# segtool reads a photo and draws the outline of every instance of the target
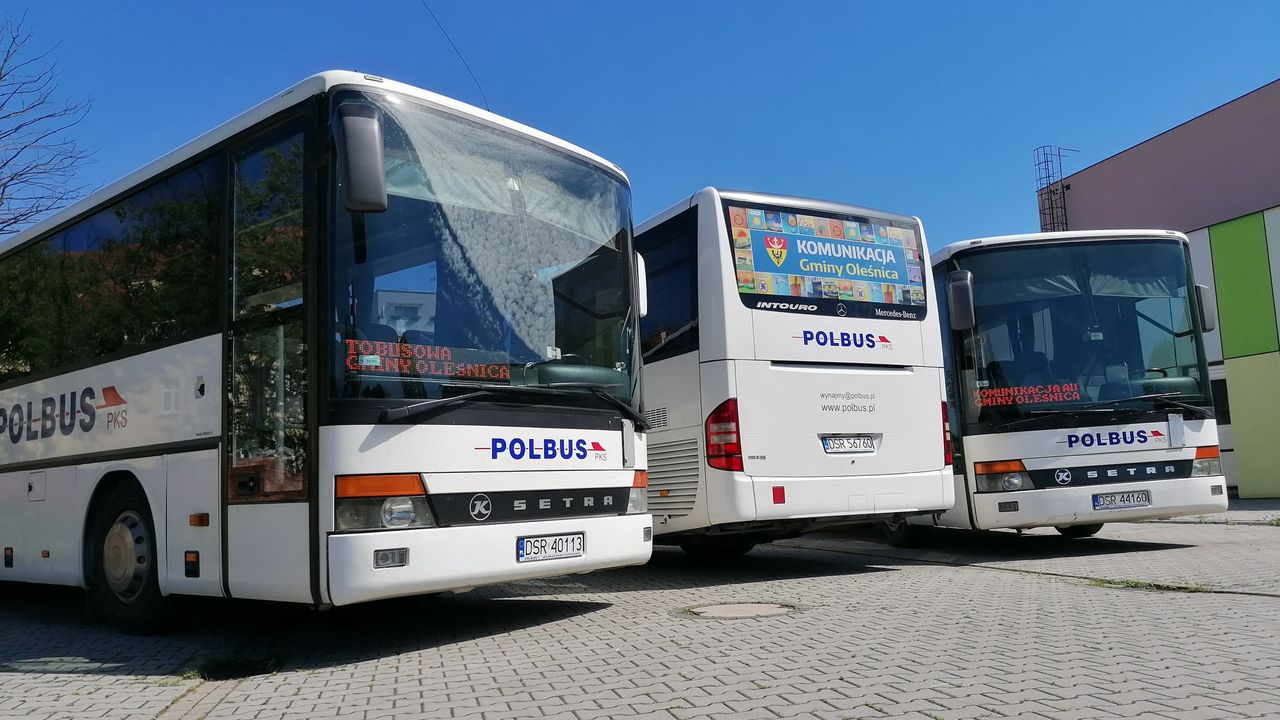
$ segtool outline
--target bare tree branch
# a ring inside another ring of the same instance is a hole
[[[89,102],[60,100],[55,93],[60,70],[52,57],[53,49],[33,53],[28,46],[33,37],[25,25],[25,17],[6,17],[0,23],[0,236],[14,233],[78,199],[86,188],[76,183],[77,171],[92,155],[78,145],[72,132],[89,111]]]

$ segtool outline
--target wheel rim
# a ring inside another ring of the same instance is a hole
[[[145,522],[139,514],[131,509],[121,513],[108,530],[103,544],[102,565],[107,585],[121,602],[134,603],[142,594],[151,571],[151,543]]]

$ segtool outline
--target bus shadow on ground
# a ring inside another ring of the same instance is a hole
[[[797,546],[866,554],[871,556],[957,564],[973,564],[1004,561],[1016,561],[1098,557],[1110,555],[1180,550],[1196,547],[1189,544],[1114,538],[1107,537],[1105,527],[1100,536],[1078,539],[1065,538],[1050,530],[1038,530],[1019,534],[1013,531],[971,531],[947,528],[928,528],[921,547],[898,548],[888,545],[874,528],[853,526],[826,531],[798,539]]]
[[[303,606],[265,602],[185,598],[179,604],[179,617],[169,634],[146,637],[127,637],[102,622],[85,620],[83,590],[0,582],[0,673],[150,676],[176,676],[220,680],[270,673],[283,668],[316,668],[382,658],[496,635],[577,618],[608,607],[610,603],[574,600],[504,598],[492,589],[457,595],[451,594],[386,600],[317,612]]]
[[[667,546],[655,546],[652,558],[646,565],[523,583],[511,583],[500,587],[510,598],[572,593],[614,593],[695,589],[729,585],[828,577],[842,577],[870,573],[892,571],[874,558],[838,554],[796,553],[792,548],[763,543],[745,555],[709,561],[691,558],[678,548]]]

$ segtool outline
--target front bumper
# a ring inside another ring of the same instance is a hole
[[[974,494],[973,499],[976,524],[979,529],[1024,528],[1131,521],[1221,512],[1227,510],[1226,479],[1222,475],[1141,482],[1132,482],[1043,489],[1023,491]],[[1095,494],[1124,492],[1150,490],[1152,504],[1148,507],[1094,510],[1092,498]],[[1000,512],[998,504],[1017,502],[1017,510]],[[1216,485],[1221,489],[1220,494],[1214,495],[1211,488]]]
[[[579,573],[620,566],[644,564],[652,553],[652,540],[644,540],[644,530],[653,526],[649,514],[630,515],[454,527],[396,530],[330,535],[328,539],[328,573],[330,602],[339,606],[372,600],[469,588],[518,580]],[[568,533],[585,532],[585,548],[582,557],[522,563],[516,563],[517,537]],[[408,564],[402,567],[375,568],[373,564],[375,550],[408,548]]]

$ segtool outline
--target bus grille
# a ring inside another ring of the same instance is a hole
[[[655,516],[681,517],[689,514],[694,507],[698,488],[701,459],[699,453],[698,439],[696,437],[660,443],[650,443],[648,447],[649,481],[648,498],[649,512]]]
[[[668,408],[665,406],[657,408],[646,409],[645,414],[645,418],[651,429],[657,429],[666,427],[669,421],[668,414]]]

